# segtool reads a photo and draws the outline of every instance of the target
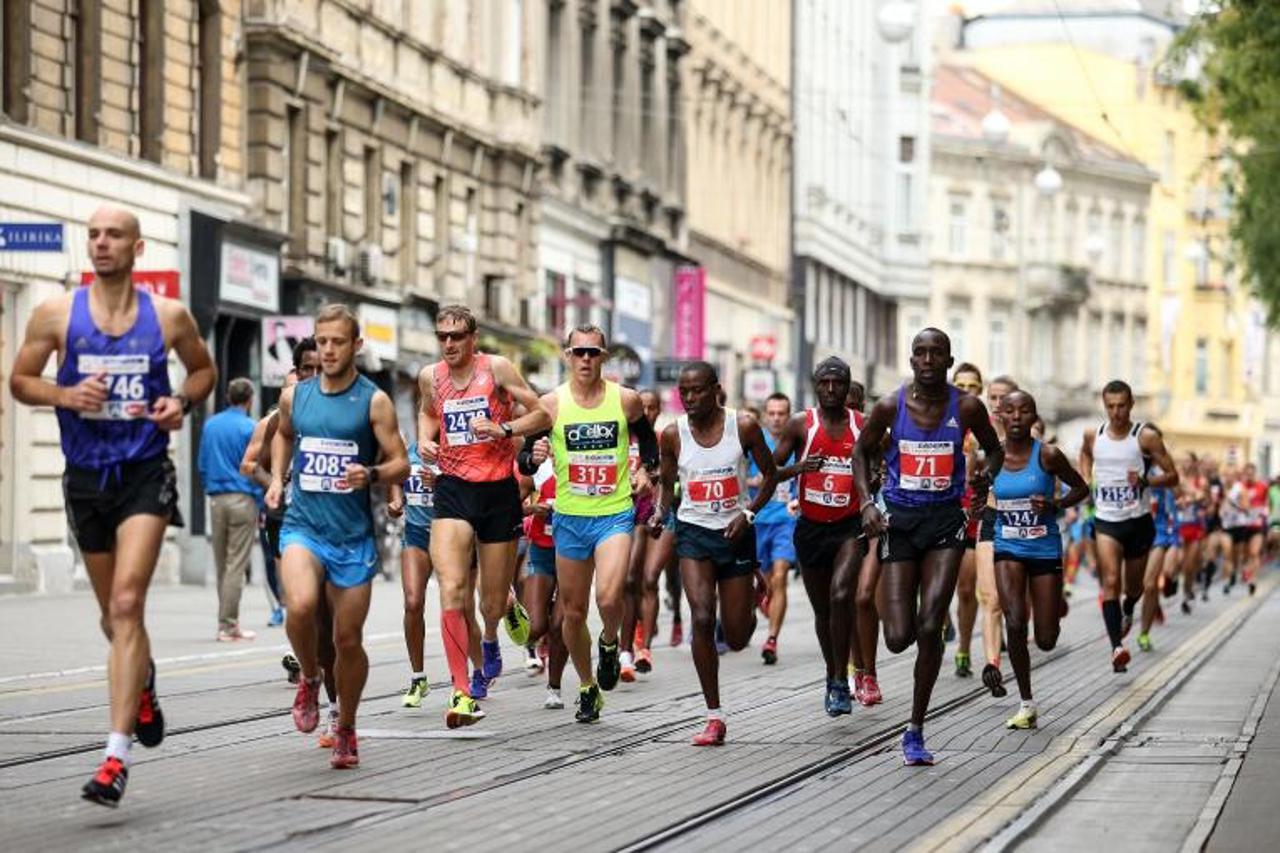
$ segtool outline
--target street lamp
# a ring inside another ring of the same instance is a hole
[[[982,134],[987,141],[994,144],[1002,144],[1007,141],[1011,127],[1011,122],[1005,114],[997,108],[993,108],[983,119],[981,124]]]
[[[880,35],[887,43],[896,44],[903,42],[911,35],[915,22],[916,14],[915,5],[907,0],[888,0],[881,7],[877,15],[877,25]]]
[[[1037,190],[1045,197],[1053,197],[1063,188],[1063,180],[1061,175],[1050,163],[1046,163],[1042,169],[1035,176],[1034,183]]]

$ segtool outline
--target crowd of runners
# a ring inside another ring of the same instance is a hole
[[[563,709],[563,671],[572,663],[578,691],[569,702],[579,723],[600,721],[610,691],[654,672],[662,589],[670,616],[670,646],[688,640],[707,715],[694,746],[723,745],[729,724],[719,691],[719,658],[759,640],[762,666],[778,664],[791,576],[798,572],[812,613],[825,676],[822,707],[834,719],[884,699],[875,664],[881,637],[891,654],[916,648],[911,710],[900,747],[905,765],[931,765],[922,729],[949,640],[955,639],[954,676],[972,677],[972,638],[981,614],[981,683],[996,697],[1005,697],[1004,654],[1020,695],[1009,729],[1037,726],[1029,646],[1053,650],[1081,568],[1096,574],[1112,670],[1122,673],[1133,662],[1126,638],[1150,653],[1166,600],[1188,615],[1215,583],[1255,591],[1263,562],[1280,540],[1280,485],[1260,480],[1253,465],[1229,468],[1185,452],[1177,463],[1156,425],[1133,420],[1131,387],[1117,378],[1101,388],[1101,413],[1072,459],[1046,433],[1032,390],[956,360],[943,330],[924,328],[910,342],[911,378],[866,409],[864,390],[837,356],[818,363],[810,378],[815,406],[797,412],[780,392],[755,409],[729,407],[715,366],[692,360],[678,374],[679,413],[663,413],[661,395],[606,379],[608,339],[596,325],[577,326],[563,342],[566,381],[548,393],[537,394],[505,358],[478,352],[476,318],[464,305],[443,306],[435,321],[442,360],[421,370],[415,389],[416,423],[398,423],[394,401],[356,369],[361,324],[348,306],[331,303],[316,314],[313,336],[299,345],[279,405],[258,424],[241,470],[267,483],[265,535],[279,561],[295,727],[317,736],[335,769],[358,766],[357,718],[369,667],[362,637],[380,557],[374,541],[374,500],[403,522],[401,559],[407,679],[402,706],[421,709],[430,690],[425,658],[428,578],[437,579],[440,636],[451,685],[443,716],[449,729],[482,722],[482,705],[506,670],[498,628],[525,654],[520,668],[546,680],[545,709]],[[96,211],[87,229],[95,282],[44,303],[34,312],[9,385],[18,402],[56,408],[65,460],[66,513],[100,606],[109,653],[111,723],[103,762],[82,790],[87,800],[115,806],[125,791],[133,740],[154,748],[165,735],[143,607],[165,528],[181,522],[167,438],[216,386],[215,366],[185,306],[132,288],[130,272],[143,245],[135,216],[111,205]],[[170,387],[169,353],[186,368],[181,389]],[[42,376],[56,354],[56,380]]]

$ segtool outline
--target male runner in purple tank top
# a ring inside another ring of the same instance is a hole
[[[941,330],[926,328],[913,338],[910,361],[914,381],[877,401],[862,430],[854,454],[854,474],[859,494],[870,494],[870,461],[888,438],[884,453],[886,475],[883,492],[884,509],[872,501],[863,502],[862,526],[869,539],[881,535],[882,589],[885,605],[880,613],[888,649],[899,654],[913,642],[918,645],[911,719],[903,739],[904,764],[931,765],[934,757],[925,749],[922,727],[943,655],[942,627],[956,586],[965,537],[966,515],[961,506],[965,472],[964,433],[971,430],[986,454],[985,467],[971,478],[976,493],[970,509],[980,513],[991,481],[1002,465],[1003,452],[982,400],[950,385],[946,376],[953,363],[949,338]]]
[[[9,384],[15,400],[34,406],[56,407],[66,465],[63,484],[69,526],[77,541],[101,610],[101,625],[110,643],[109,678],[111,725],[104,762],[82,790],[84,799],[115,807],[125,791],[131,738],[135,734],[144,746],[155,746],[163,739],[164,725],[154,688],[154,667],[142,611],[167,524],[180,525],[174,468],[167,455],[169,433],[181,429],[185,415],[208,396],[216,382],[216,369],[190,312],[180,302],[135,290],[131,277],[134,260],[144,249],[136,216],[118,207],[104,204],[88,220],[88,252],[96,274],[91,286],[50,298],[34,309]],[[172,349],[188,372],[181,391],[175,394],[169,384],[167,358]],[[41,378],[50,356],[58,353],[57,383]]]

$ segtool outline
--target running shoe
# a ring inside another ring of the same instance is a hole
[[[484,718],[485,714],[479,707],[474,699],[461,691],[454,690],[445,716],[446,726],[451,729],[471,725]]]
[[[864,673],[855,669],[853,673],[853,692],[852,699],[862,705],[863,692]]]
[[[827,713],[831,716],[852,714],[852,704],[848,682],[844,680],[834,680],[829,688],[830,704]]]
[[[945,622],[943,635],[944,643],[949,643],[955,641],[957,633],[953,623],[948,615],[947,621]]]
[[[971,658],[969,652],[957,652],[955,656],[955,676],[962,678],[972,677]]]
[[[490,679],[486,678],[481,669],[473,670],[469,692],[472,698],[477,699],[487,699],[487,690],[490,683]]]
[[[600,688],[606,691],[612,690],[618,682],[621,672],[619,645],[616,639],[612,644],[606,644],[601,636],[598,640],[598,658],[596,672],[596,680]]]
[[[620,680],[626,683],[633,683],[636,678],[636,671],[634,663],[634,658],[631,652],[623,651],[620,655]]]
[[[1125,647],[1121,646],[1114,649],[1112,655],[1112,664],[1114,673],[1122,673],[1127,671],[1127,666],[1131,659],[1130,653]]]
[[[591,723],[599,720],[600,712],[604,705],[604,700],[599,687],[595,684],[580,686],[578,701],[578,709],[575,715],[575,720],[580,723]]]
[[[301,668],[300,663],[296,657],[292,654],[287,654],[283,656],[281,663],[287,674],[287,681],[291,684],[297,684],[301,676]]]
[[[922,732],[908,729],[904,734],[901,742],[904,766],[931,766],[935,763],[933,755],[926,750]]]
[[[1149,634],[1145,633],[1140,633],[1137,637],[1137,645],[1140,650],[1144,652],[1152,652],[1153,646]]]
[[[250,641],[256,639],[256,632],[251,630],[242,628],[238,625],[231,625],[221,627],[218,632],[216,638],[218,642]]]
[[[530,645],[525,645],[526,659],[524,664],[524,668],[527,675],[531,677],[535,677],[541,674],[544,668],[543,660],[539,657],[534,647]]]
[[[1192,611],[1191,599],[1185,599],[1181,604],[1181,612],[1185,615],[1190,615]]]
[[[990,663],[984,666],[981,676],[982,681],[985,687],[990,691],[992,696],[998,698],[1003,697],[1007,695],[1007,690],[1003,685],[1003,677],[999,668],[993,664]]]
[[[724,637],[722,622],[717,619],[715,631],[715,643],[718,654],[722,656],[728,653],[730,649]]]
[[[544,709],[564,709],[564,703],[559,689],[555,688],[547,687],[546,694],[543,705]]]
[[[651,651],[646,647],[642,647],[636,653],[636,658],[635,667],[638,673],[647,674],[651,672],[653,668]]]
[[[708,719],[705,729],[691,740],[693,746],[720,746],[724,744],[727,731],[727,726],[724,720],[718,719]]]
[[[528,643],[530,628],[528,613],[519,601],[513,601],[508,607],[503,622],[505,628],[512,642],[519,646],[523,646]]]
[[[1256,595],[1257,586],[1256,582],[1250,581],[1248,585],[1249,591],[1249,595],[1252,596]]]
[[[332,769],[347,769],[356,767],[359,763],[357,740],[354,728],[340,726],[336,728],[330,761]]]
[[[1037,728],[1037,710],[1033,707],[1021,706],[1016,714],[1006,721],[1006,728],[1017,730],[1027,730]]]
[[[673,647],[677,647],[681,645],[683,641],[683,626],[681,621],[675,621],[672,625],[669,641],[669,646]]]
[[[139,698],[139,705],[135,725],[135,734],[139,742],[145,747],[155,747],[163,741],[165,733],[164,719],[155,689],[155,668],[154,661],[150,660],[147,679]]]
[[[402,706],[406,708],[419,708],[423,698],[429,693],[429,684],[426,677],[412,679],[410,684],[403,697],[402,702]]]
[[[1065,583],[1063,589],[1063,593],[1064,597],[1068,598],[1072,597],[1074,591],[1073,584],[1069,583]]]
[[[492,681],[498,678],[503,670],[503,663],[500,645],[497,639],[491,641],[482,639],[481,643],[482,651],[482,670],[486,679]]]
[[[1168,576],[1163,579],[1162,592],[1163,596],[1167,598],[1175,596],[1178,590],[1179,582],[1177,576]]]
[[[868,673],[864,673],[862,677],[862,693],[861,704],[868,707],[879,704],[884,700],[875,675]]]
[[[322,680],[319,676],[313,681],[306,678],[300,678],[292,709],[292,714],[297,730],[304,733],[309,733],[315,730],[319,722],[319,692]]]
[[[119,758],[111,756],[104,759],[96,773],[82,788],[82,799],[112,808],[117,807],[125,791],[129,770]]]
[[[276,607],[273,608],[267,624],[268,627],[279,627],[283,625],[284,619],[284,608]]]
[[[763,645],[761,655],[765,665],[775,665],[778,659],[777,652],[777,641],[776,637],[769,637]]]
[[[339,716],[336,709],[331,705],[326,720],[320,728],[317,738],[317,747],[323,749],[332,749],[336,741],[336,731],[338,727]]]

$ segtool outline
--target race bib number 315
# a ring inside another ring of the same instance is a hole
[[[948,441],[921,441],[899,440],[900,484],[903,490],[935,492],[946,491],[951,487],[955,461],[953,444]]]
[[[464,446],[490,440],[487,436],[477,437],[471,431],[470,426],[473,419],[480,416],[491,418],[487,396],[470,397],[448,400],[443,403],[444,430],[449,446]]]
[[[103,374],[108,396],[99,412],[82,412],[81,417],[86,419],[119,421],[140,419],[146,416],[148,407],[146,379],[150,369],[149,357],[145,354],[105,355],[82,354],[77,357],[77,369],[83,378]]]
[[[311,436],[302,438],[299,446],[300,456],[299,469],[296,473],[300,489],[307,492],[345,494],[353,492],[346,479],[346,466],[358,462],[359,447],[355,441],[323,438]]]
[[[616,456],[610,452],[604,453],[569,453],[568,458],[569,489],[572,494],[592,497],[610,495],[617,489],[618,466]]]

